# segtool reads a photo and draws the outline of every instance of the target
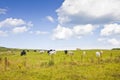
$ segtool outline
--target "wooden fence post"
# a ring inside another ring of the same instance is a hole
[[[0,56],[0,65],[2,62],[2,58]]]
[[[5,59],[3,60],[5,60],[4,64],[5,64],[4,68],[6,69],[4,70],[7,70],[8,64],[8,58],[6,56]]]

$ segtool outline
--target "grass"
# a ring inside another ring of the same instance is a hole
[[[95,52],[99,50],[84,50],[86,51],[86,55],[84,56],[82,56],[83,51],[81,50],[76,50],[78,51],[73,51],[75,54],[73,56],[65,55],[63,51],[58,51],[56,55],[51,56],[46,53],[42,54],[41,54],[37,52],[32,52],[34,51],[27,52],[27,55],[25,56],[20,56],[20,51],[14,51],[14,53],[9,54],[11,53],[0,54],[0,80],[119,80],[120,78],[120,51],[118,50],[106,50],[102,51],[105,53],[102,56],[102,57],[98,63],[98,58],[96,57]],[[5,65],[5,57],[7,57],[8,63],[8,65]],[[112,52],[112,57],[111,55]],[[6,66],[6,70],[5,68]]]

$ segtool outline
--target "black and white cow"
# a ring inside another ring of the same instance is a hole
[[[46,52],[50,55],[56,54],[56,51],[52,49],[51,49]]]

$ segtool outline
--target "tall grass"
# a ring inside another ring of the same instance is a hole
[[[47,53],[41,54],[37,52],[29,51],[26,56],[20,56],[20,51],[14,51],[15,55],[13,54],[8,55],[6,54],[0,54],[0,80],[119,80],[120,78],[120,51],[118,50],[103,50],[103,53],[102,58],[99,58],[100,60],[97,59],[95,52],[99,50],[83,50],[86,51],[86,55],[84,56],[82,55],[83,51],[81,50],[72,51],[74,52],[74,55],[71,56],[65,55],[63,51],[58,51],[57,54],[49,56]],[[10,66],[9,64],[10,62]]]

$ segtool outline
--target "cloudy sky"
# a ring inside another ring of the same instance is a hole
[[[119,11],[120,5],[120,0],[0,0],[0,46],[10,47],[15,48],[31,48],[36,49],[34,48],[41,49],[52,49],[50,48],[57,49],[76,49],[74,48],[88,49],[95,48],[93,49],[102,48],[110,49],[116,47],[120,47],[120,9]]]

